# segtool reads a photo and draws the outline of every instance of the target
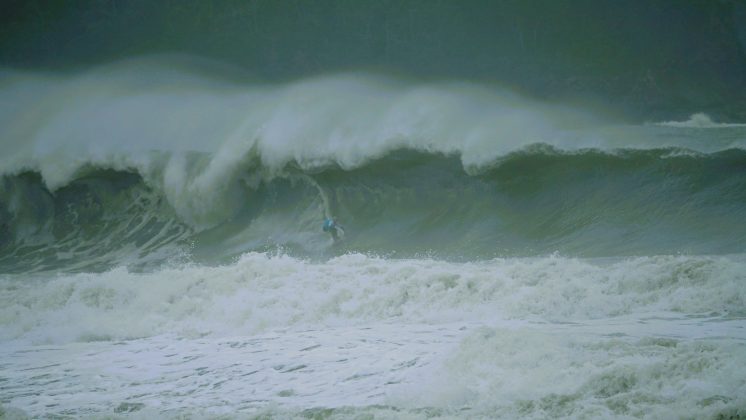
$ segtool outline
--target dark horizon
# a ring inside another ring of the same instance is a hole
[[[104,2],[82,1],[71,4],[11,1],[0,21],[0,67],[48,71],[78,70],[122,59],[157,53],[184,53],[234,64],[265,81],[281,81],[334,72],[361,70],[399,74],[424,80],[451,79],[508,85],[539,98],[555,101],[585,99],[606,103],[635,117],[682,117],[698,111],[707,112],[724,121],[744,120],[746,111],[746,5],[735,1],[580,1],[568,2],[540,1],[442,1],[278,2],[259,0],[247,2],[149,1],[132,0]]]

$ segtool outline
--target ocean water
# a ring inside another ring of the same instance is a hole
[[[571,418],[743,418],[746,406],[746,124],[719,123],[703,112],[682,120],[627,124],[603,110],[540,101],[504,87],[467,82],[419,82],[371,73],[348,72],[267,84],[216,77],[190,60],[152,57],[118,62],[62,75],[5,69],[0,79],[0,408],[7,418]],[[343,241],[335,244],[320,228],[327,216],[336,216],[347,231]]]

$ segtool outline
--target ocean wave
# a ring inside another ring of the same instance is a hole
[[[90,168],[73,181],[53,191],[47,188],[40,173],[29,172],[3,178],[0,184],[0,230],[0,266],[4,272],[105,270],[122,264],[147,270],[176,257],[209,264],[222,263],[247,251],[265,251],[279,247],[296,256],[326,258],[349,251],[405,257],[426,254],[448,259],[469,260],[508,256],[544,255],[557,251],[567,255],[591,257],[682,253],[715,254],[743,252],[741,220],[746,212],[746,176],[743,172],[746,152],[736,149],[707,155],[679,149],[564,152],[545,145],[537,145],[506,156],[474,172],[466,172],[458,157],[400,150],[351,170],[334,165],[308,172],[294,166],[268,176],[262,167],[249,164],[225,181],[221,190],[192,191],[187,197],[151,183],[139,173]],[[336,215],[349,233],[341,243],[332,244],[320,228],[322,218]],[[201,155],[194,155],[191,164],[199,166]],[[193,221],[199,217],[210,222],[205,226]]]
[[[121,265],[150,266],[187,253],[198,262],[220,263],[243,253],[281,247],[293,255],[324,257],[350,251],[405,256],[427,253],[448,258],[481,259],[504,256],[544,255],[555,251],[580,256],[742,252],[744,205],[744,138],[738,129],[716,130],[709,134],[695,134],[668,127],[619,125],[597,111],[541,102],[499,87],[457,82],[420,82],[362,73],[335,74],[271,85],[257,83],[233,74],[221,78],[213,65],[186,57],[154,57],[117,62],[78,74],[56,75],[6,71],[0,75],[0,230],[0,266],[4,271],[105,269]],[[338,215],[350,233],[343,244],[331,247],[319,228],[321,218]]]

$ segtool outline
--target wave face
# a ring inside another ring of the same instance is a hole
[[[0,193],[0,211],[4,216],[1,266],[8,271],[61,268],[77,270],[104,269],[119,264],[150,265],[189,254],[198,261],[223,262],[246,251],[266,251],[278,247],[294,255],[318,257],[351,251],[403,257],[422,255],[471,260],[507,256],[545,255],[553,252],[586,257],[669,254],[722,254],[743,252],[746,229],[740,222],[746,215],[746,151],[734,150],[704,155],[683,153],[670,149],[605,153],[593,150],[570,154],[540,147],[504,157],[496,166],[467,175],[458,158],[401,150],[349,171],[335,167],[312,173],[300,172],[262,182],[256,187],[241,186],[237,194],[246,198],[229,219],[200,230],[179,218],[162,193],[146,184],[137,173],[95,170],[50,193],[36,172],[7,177]],[[333,247],[321,228],[321,220],[327,211],[337,216],[347,231],[345,240]],[[246,177],[255,170],[246,168]]]
[[[0,189],[0,214],[2,218],[2,242],[0,246],[0,266],[3,272],[32,272],[41,270],[62,269],[77,271],[101,271],[117,265],[137,264],[143,267],[148,262],[161,263],[166,259],[175,257],[192,231],[175,217],[162,198],[152,192],[136,174],[103,170],[79,178],[52,193],[46,188],[38,174],[26,173],[4,179]]]
[[[211,263],[226,262],[247,251],[279,250],[303,257],[327,257],[350,251],[404,257],[423,255],[462,260],[550,254],[590,257],[663,254],[723,254],[744,252],[746,204],[746,130],[736,123],[705,130],[686,124],[627,126],[586,110],[542,104],[504,89],[466,84],[420,84],[354,73],[300,81],[286,85],[255,85],[205,77],[193,61],[182,57],[167,68],[160,58],[122,62],[75,76],[60,77],[7,73],[0,87],[2,111],[0,210],[3,234],[0,244],[0,268],[12,272],[58,269],[81,271],[124,265],[145,268],[185,258]],[[335,215],[348,232],[344,241],[333,246],[320,228],[322,218]]]

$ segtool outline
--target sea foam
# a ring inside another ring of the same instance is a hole
[[[352,254],[317,263],[280,255],[248,253],[230,265],[216,267],[188,266],[161,269],[150,273],[132,273],[121,267],[101,274],[87,273],[63,275],[40,282],[22,276],[2,283],[1,339],[38,343],[64,343],[73,341],[124,340],[170,333],[185,337],[248,335],[280,328],[359,325],[368,322],[433,323],[498,319],[539,319],[562,322],[649,313],[712,314],[720,316],[741,316],[746,303],[744,265],[742,258],[669,256],[631,258],[606,263],[558,257],[503,259],[472,263],[452,263],[427,259],[397,260]]]

